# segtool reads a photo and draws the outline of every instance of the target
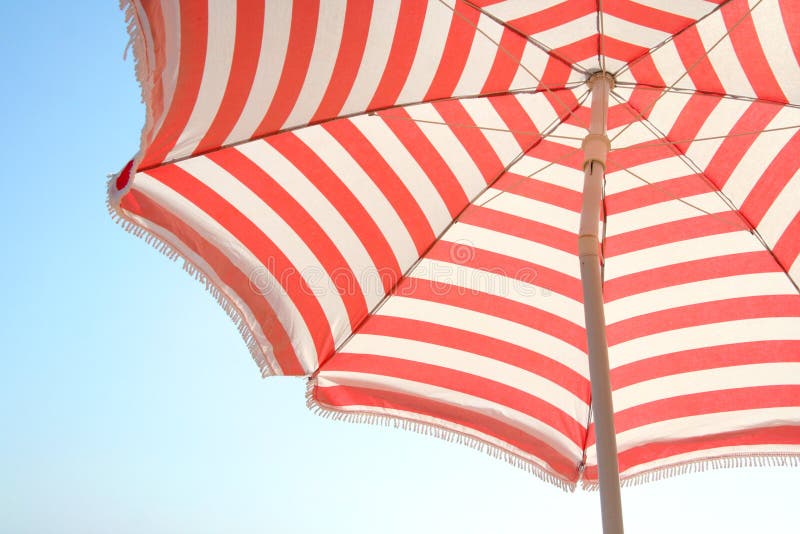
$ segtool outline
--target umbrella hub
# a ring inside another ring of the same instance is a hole
[[[599,80],[605,80],[608,85],[608,90],[610,91],[615,87],[616,83],[615,77],[609,72],[599,70],[595,70],[588,73],[586,79],[586,83],[589,87],[593,91],[595,83]]]

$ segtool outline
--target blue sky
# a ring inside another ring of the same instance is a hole
[[[119,169],[135,153],[144,116],[131,58],[122,59],[127,40],[124,19],[115,2],[14,2],[0,1],[2,126],[0,130],[3,260],[0,265],[4,310],[0,324],[0,533],[200,533],[535,532],[600,533],[599,498],[595,493],[566,494],[527,474],[471,449],[399,430],[334,422],[315,416],[304,407],[304,381],[285,377],[262,380],[235,328],[210,296],[179,267],[115,225],[105,210],[105,175]],[[763,468],[700,473],[623,490],[627,532],[783,532],[796,527],[797,469]]]

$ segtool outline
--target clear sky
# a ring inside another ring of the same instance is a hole
[[[120,169],[136,150],[144,115],[130,57],[122,61],[127,38],[124,20],[114,1],[20,2],[0,0],[0,155],[0,217],[3,240],[0,399],[0,534],[47,533],[434,533],[600,533],[599,499],[596,493],[567,494],[491,457],[461,446],[399,430],[328,421],[305,409],[303,380],[285,377],[262,380],[235,328],[210,296],[175,264],[115,225],[105,210],[105,175]],[[691,474],[622,491],[627,533],[722,532],[796,532],[799,469],[762,467]]]

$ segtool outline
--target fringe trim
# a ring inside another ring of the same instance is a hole
[[[696,473],[719,469],[750,467],[800,467],[800,455],[793,453],[756,453],[752,454],[743,453],[708,459],[701,459],[679,463],[672,465],[653,469],[622,479],[621,486],[630,487],[690,473]],[[599,489],[599,482],[582,480],[581,485],[584,490],[595,491]]]
[[[430,423],[421,422],[397,416],[392,415],[340,410],[332,407],[320,404],[314,396],[315,383],[312,378],[307,381],[306,398],[306,404],[309,410],[315,414],[324,418],[352,423],[377,425],[407,430],[466,446],[502,460],[535,476],[540,479],[557,487],[566,492],[574,492],[577,484],[559,478],[532,461],[503,449],[495,445],[458,431]]]
[[[253,359],[257,365],[263,378],[282,374],[279,365],[266,355],[252,332],[239,308],[215,285],[210,277],[199,267],[179,252],[177,248],[164,239],[147,229],[143,227],[127,216],[119,205],[119,199],[121,195],[116,188],[118,173],[109,176],[107,198],[106,204],[109,214],[114,222],[120,225],[124,231],[144,240],[148,244],[172,261],[183,260],[183,270],[204,286],[207,292],[211,294],[235,325]]]
[[[135,75],[141,91],[141,101],[145,106],[145,123],[140,134],[140,149],[134,160],[132,171],[132,177],[139,165],[140,159],[143,154],[142,150],[146,145],[146,135],[154,126],[155,118],[149,104],[154,86],[147,51],[146,41],[143,36],[138,12],[133,0],[119,0],[119,7],[124,12],[129,38],[123,57],[125,59],[129,49],[133,49],[133,56]]]

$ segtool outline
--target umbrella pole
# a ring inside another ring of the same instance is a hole
[[[609,92],[613,85],[613,79],[608,74],[598,73],[588,81],[592,92],[591,119],[589,133],[583,141],[585,177],[579,235],[579,251],[588,347],[593,412],[594,416],[603,530],[604,534],[623,534],[623,529],[617,451],[613,415],[614,414],[609,372],[608,351],[603,303],[598,232],[606,156],[610,146],[606,131]]]

